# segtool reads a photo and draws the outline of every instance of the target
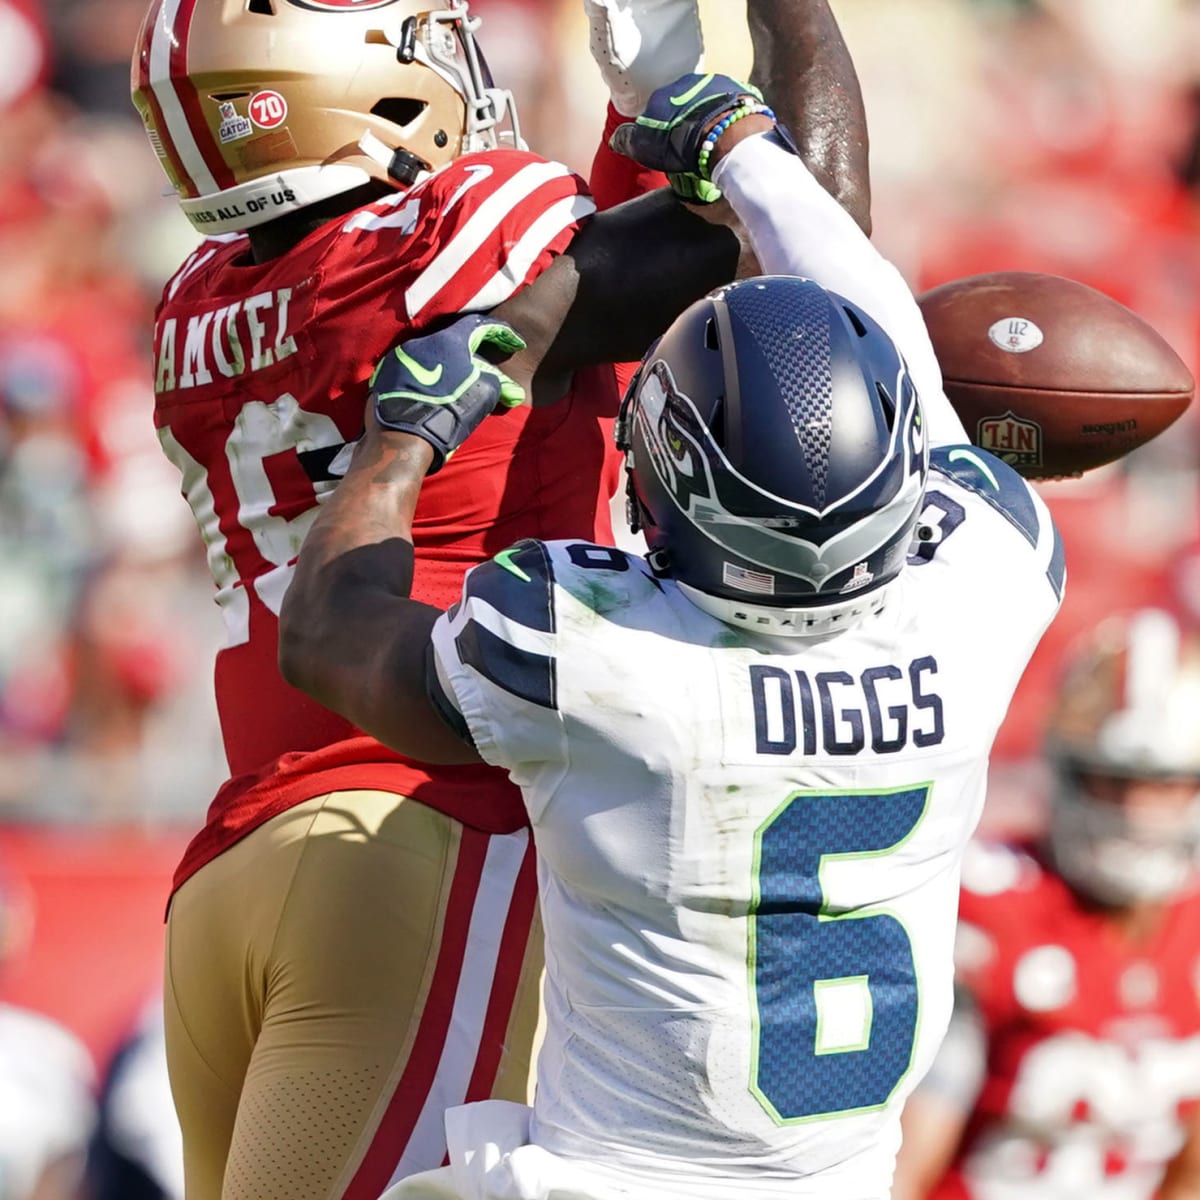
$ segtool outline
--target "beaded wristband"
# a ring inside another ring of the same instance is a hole
[[[767,115],[773,122],[777,119],[773,110],[768,106],[748,97],[742,97],[735,108],[729,112],[715,125],[710,129],[700,149],[697,160],[697,173],[701,179],[707,182],[711,181],[708,166],[712,154],[721,136],[736,122],[751,115]]]

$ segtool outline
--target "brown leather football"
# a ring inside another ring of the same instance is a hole
[[[1189,367],[1151,326],[1129,309],[1097,290],[1058,276],[1021,272],[999,272],[963,278],[930,290],[918,299],[943,373],[946,393],[960,416],[972,441],[1003,459],[1028,478],[1070,476],[1112,461],[1160,434],[1185,411],[1196,388]]]

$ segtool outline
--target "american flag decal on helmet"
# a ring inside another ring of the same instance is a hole
[[[775,591],[775,576],[769,573],[750,570],[726,561],[723,566],[723,580],[726,585],[748,593],[763,595],[772,595]]]

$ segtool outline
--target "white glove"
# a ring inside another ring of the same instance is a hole
[[[634,117],[642,113],[652,92],[686,74],[702,71],[704,45],[698,0],[582,0],[590,25],[590,49],[610,92],[614,106],[623,116]]]

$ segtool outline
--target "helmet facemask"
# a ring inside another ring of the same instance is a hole
[[[1102,904],[1119,907],[1166,900],[1194,885],[1200,857],[1200,636],[1182,629],[1166,612],[1150,609],[1102,623],[1070,662],[1050,724],[1047,750],[1056,773],[1047,836],[1054,862],[1075,889]]]
[[[1200,779],[1132,780],[1094,775],[1060,764],[1050,818],[1049,838],[1056,866],[1075,889],[1105,906],[1120,907],[1166,901],[1193,885],[1200,858]],[[1164,786],[1176,795],[1169,804],[1139,810],[1096,794],[1098,785],[1105,784],[1149,790]]]

